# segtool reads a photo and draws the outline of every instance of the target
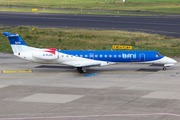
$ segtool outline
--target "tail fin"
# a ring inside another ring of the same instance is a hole
[[[6,38],[8,38],[12,48],[14,54],[16,55],[21,52],[28,51],[28,47],[24,41],[22,39],[19,34],[14,34],[7,32],[2,33],[6,36],[8,37]]]
[[[2,33],[6,36],[7,36],[11,45],[21,45],[28,46],[26,44],[22,39],[19,34],[13,34],[8,32],[4,32],[6,33]]]

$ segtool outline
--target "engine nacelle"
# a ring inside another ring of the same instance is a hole
[[[37,51],[39,52],[33,52],[32,55],[34,58],[45,60],[53,60],[58,59],[59,56],[57,51],[54,51],[50,52],[52,51],[45,52],[41,51],[43,52]]]

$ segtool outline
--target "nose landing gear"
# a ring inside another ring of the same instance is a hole
[[[163,67],[163,70],[166,71],[166,67]]]

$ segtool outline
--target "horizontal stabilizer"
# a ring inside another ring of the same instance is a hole
[[[20,35],[11,33],[8,32],[3,32],[5,33],[1,33],[8,37],[16,37]]]

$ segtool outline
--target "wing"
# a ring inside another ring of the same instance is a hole
[[[66,61],[68,62],[63,62],[63,64],[64,64],[76,67],[85,67],[96,66],[100,66],[101,64],[101,62],[95,61]]]

